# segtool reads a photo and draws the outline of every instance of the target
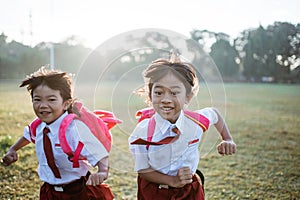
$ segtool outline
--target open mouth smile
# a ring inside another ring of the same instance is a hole
[[[171,107],[161,107],[160,110],[164,112],[169,112],[175,109]]]
[[[48,111],[41,111],[40,114],[42,116],[46,116],[52,113]]]

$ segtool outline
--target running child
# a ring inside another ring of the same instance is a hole
[[[109,169],[109,153],[98,140],[92,137],[88,139],[85,138],[84,145],[80,154],[86,160],[79,160],[79,166],[75,168],[60,146],[59,133],[61,123],[68,114],[75,112],[73,106],[75,102],[72,96],[72,78],[67,73],[56,70],[49,70],[43,67],[22,81],[20,87],[26,86],[31,95],[34,113],[42,121],[36,128],[36,133],[35,144],[38,163],[38,173],[39,177],[44,183],[40,189],[40,200],[49,200],[56,199],[60,200],[79,199],[113,199],[113,195],[107,185],[103,183],[108,177]],[[23,136],[12,146],[3,158],[3,163],[6,167],[18,160],[18,156],[17,151],[32,142],[29,127],[25,127]],[[82,140],[80,133],[80,127],[85,127],[85,131],[89,129],[81,120],[73,120],[68,127],[65,133],[66,138],[73,151]],[[97,172],[90,174],[91,166],[98,168]]]
[[[217,147],[219,154],[224,155],[230,155],[236,153],[236,145],[223,118],[216,108],[209,107],[193,112],[185,110],[185,107],[196,94],[198,89],[198,80],[193,66],[180,60],[179,55],[172,53],[169,60],[163,59],[156,60],[150,64],[144,72],[145,86],[142,92],[146,93],[148,99],[154,110],[142,110],[140,114],[141,118],[139,122],[128,140],[135,162],[134,170],[138,172],[138,193],[137,195],[139,200],[147,200],[160,199],[164,200],[175,199],[197,200],[204,199],[204,193],[201,181],[196,173],[200,157],[198,147],[203,133],[210,125],[214,125],[220,134],[222,141]]]

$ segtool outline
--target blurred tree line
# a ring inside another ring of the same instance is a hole
[[[72,36],[68,38],[64,41],[60,43],[56,43],[52,44],[43,42],[38,44],[34,47],[26,46],[22,44],[15,41],[7,42],[6,43],[7,37],[3,32],[0,36],[0,79],[23,79],[27,75],[32,73],[42,66],[47,66],[50,62],[50,45],[53,45],[54,50],[55,64],[60,69],[71,73],[75,73],[87,55],[90,53],[91,49],[85,47],[77,41],[79,40],[76,36]]]
[[[295,25],[285,22],[276,22],[272,25],[270,25],[265,28],[261,26],[257,28],[244,30],[239,36],[231,41],[229,35],[222,33],[216,33],[205,30],[193,30],[191,33],[192,38],[204,46],[209,39],[215,41],[211,46],[209,54],[213,59],[219,70],[224,80],[233,81],[240,80],[238,81],[265,82],[300,82],[300,24]]]
[[[300,24],[295,25],[287,22],[277,22],[266,27],[259,26],[258,28],[249,29],[242,31],[238,37],[233,39],[225,33],[217,33],[206,30],[194,30],[190,31],[191,37],[189,40],[193,40],[199,43],[202,48],[210,55],[217,67],[224,81],[273,82],[300,82]],[[23,78],[34,71],[41,66],[49,63],[49,44],[44,42],[39,44],[34,47],[26,46],[15,41],[7,42],[7,37],[3,32],[0,36],[0,79]],[[104,55],[83,46],[74,35],[62,42],[53,44],[55,52],[55,64],[59,69],[68,71],[75,74],[80,68],[88,56],[92,58],[88,62],[94,65],[97,70],[111,61]],[[111,73],[120,74],[126,72],[128,66],[135,66],[142,62],[151,62],[151,58],[146,56],[147,52],[140,54],[135,51],[128,53],[115,63],[119,67]],[[172,48],[172,45],[167,38],[157,33],[149,33],[139,42],[146,45],[151,41],[162,42],[165,49]],[[92,74],[93,70],[86,72]],[[158,53],[154,52],[155,57]]]

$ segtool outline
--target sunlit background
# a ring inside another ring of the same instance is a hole
[[[299,22],[300,16],[299,8],[300,4],[299,0],[266,0],[262,1],[258,0],[247,1],[233,0],[208,0],[164,1],[160,0],[144,1],[135,0],[125,1],[116,0],[108,1],[88,0],[82,1],[66,0],[62,1],[58,0],[11,0],[9,1],[1,0],[0,13],[0,31],[7,35],[9,40],[13,40],[28,45],[33,46],[41,42],[60,42],[69,37],[75,35],[82,43],[91,48],[95,48],[104,41],[118,34],[135,29],[146,28],[157,28],[168,29],[189,36],[189,32],[195,29],[205,29],[216,32],[223,32],[234,38],[242,31],[249,28],[255,28],[260,25],[265,26],[272,24],[276,21],[283,21],[295,24]]]
[[[23,128],[35,118],[26,89],[18,87],[20,81],[43,65],[53,62],[55,68],[75,74],[74,88],[75,92],[74,97],[79,99],[90,109],[101,109],[111,111],[124,122],[112,130],[114,141],[110,157],[110,175],[107,181],[114,193],[117,200],[133,200],[136,195],[136,175],[133,171],[133,159],[129,151],[127,140],[137,122],[134,112],[146,106],[144,100],[132,92],[143,86],[142,71],[150,62],[160,57],[168,58],[170,49],[178,48],[183,59],[194,64],[200,81],[200,89],[198,95],[192,99],[188,109],[194,110],[199,108],[213,106],[220,110],[227,122],[238,148],[237,154],[229,157],[222,157],[217,154],[216,146],[221,139],[213,127],[203,137],[199,149],[201,154],[200,169],[204,172],[206,179],[206,199],[299,199],[300,177],[300,148],[299,143],[300,117],[300,0],[187,0],[183,1],[159,0],[144,1],[140,0],[84,0],[0,0],[0,155],[4,155],[23,133]],[[38,199],[40,182],[36,172],[37,163],[34,145],[30,145],[20,151],[20,160],[9,168],[0,165],[0,199]]]

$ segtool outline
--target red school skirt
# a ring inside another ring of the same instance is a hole
[[[165,188],[161,188],[160,185],[152,182],[150,182],[138,176],[138,200],[152,200],[156,199],[165,200],[203,200],[205,199],[204,192],[203,188],[198,179],[194,174],[193,178],[193,182],[190,184],[188,184],[181,188],[171,188],[173,187]]]

